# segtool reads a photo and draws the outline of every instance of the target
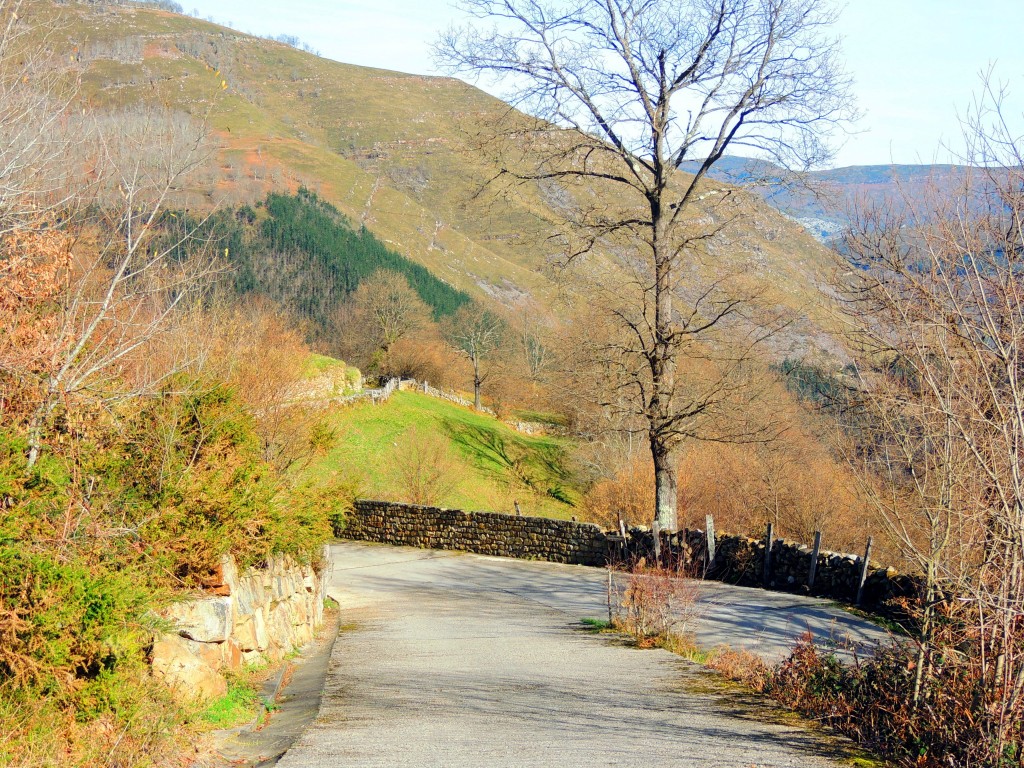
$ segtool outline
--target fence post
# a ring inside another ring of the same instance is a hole
[[[856,600],[856,605],[860,606],[862,601],[863,591],[867,576],[869,567],[869,562],[872,546],[872,537],[868,536],[865,553],[863,559]]]
[[[822,537],[821,531],[815,531],[807,585],[809,590],[813,589],[816,573],[817,565]]]
[[[774,538],[773,523],[769,522],[767,525],[765,540],[765,551],[763,565],[763,586],[768,589],[771,577],[771,561],[773,540]]]
[[[706,548],[708,561],[707,562],[707,567],[709,570],[715,558],[716,550],[716,543],[714,521],[712,515],[706,515]]]
[[[611,566],[607,566],[607,596],[608,624],[610,628],[613,624],[614,618],[613,614],[612,597],[613,590],[612,571]]]
[[[618,520],[618,528],[622,541],[620,546],[623,556],[625,556],[627,549],[627,536],[626,527],[621,512],[617,512]]]

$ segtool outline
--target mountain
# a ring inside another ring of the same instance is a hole
[[[143,103],[164,105],[207,119],[218,142],[216,161],[197,191],[196,206],[254,202],[275,189],[308,188],[395,251],[420,264],[458,290],[511,307],[538,307],[551,312],[560,292],[548,265],[559,249],[553,236],[562,198],[550,185],[518,189],[513,196],[480,195],[484,183],[499,171],[494,162],[473,147],[472,137],[490,117],[508,112],[509,106],[469,85],[451,78],[418,76],[333,62],[278,42],[246,35],[208,22],[154,8],[98,4],[39,3],[32,10],[49,18],[45,21],[82,68],[82,90],[95,105],[119,107]],[[815,349],[843,356],[823,297],[833,257],[802,228],[750,193],[734,192],[742,210],[715,241],[712,267],[691,270],[692,291],[730,271],[767,286],[762,302],[791,311],[798,319],[777,340],[777,356],[800,356]],[[623,257],[605,248],[601,258],[613,260]]]
[[[944,189],[952,187],[971,169],[966,166],[952,165],[876,165],[854,166],[811,172],[798,183],[790,180],[786,171],[766,161],[738,156],[726,156],[716,163],[709,175],[713,179],[734,184],[755,184],[760,195],[775,208],[799,222],[822,242],[831,243],[849,226],[851,209],[858,205],[875,204],[898,200],[903,196],[913,199],[920,196],[930,187]],[[684,169],[693,172],[698,166],[697,160],[684,165]]]

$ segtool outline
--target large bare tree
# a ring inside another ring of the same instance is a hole
[[[838,45],[827,29],[835,16],[826,0],[462,0],[460,6],[480,23],[449,30],[437,44],[438,55],[453,73],[492,76],[506,84],[509,101],[538,120],[532,123],[516,120],[504,137],[517,162],[503,162],[501,175],[570,191],[590,188],[561,207],[573,236],[567,239],[567,262],[598,245],[617,248],[631,266],[640,311],[618,314],[631,346],[629,356],[643,368],[634,385],[656,472],[656,519],[662,529],[676,529],[676,447],[692,431],[692,414],[677,405],[677,366],[681,347],[736,314],[737,302],[712,291],[687,302],[680,299],[680,283],[689,253],[721,227],[699,217],[700,198],[711,195],[704,178],[728,150],[749,152],[788,168],[805,169],[830,158],[827,136],[852,115],[848,79],[838,61]],[[689,161],[697,161],[695,174],[680,171]]]

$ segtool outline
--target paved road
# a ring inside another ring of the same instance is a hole
[[[278,764],[284,768],[327,766],[507,767],[560,766],[736,766],[804,766],[814,768],[847,764],[843,749],[821,735],[790,724],[757,700],[723,692],[698,667],[662,650],[638,651],[612,636],[590,634],[580,628],[579,619],[605,615],[604,571],[579,567],[347,543],[335,546],[331,595],[341,603],[343,630],[336,644],[319,717]],[[708,607],[696,633],[700,642],[712,644],[725,640],[776,655],[809,624],[820,632],[876,630],[814,601],[708,583],[702,597]]]

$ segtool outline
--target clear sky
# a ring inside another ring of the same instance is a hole
[[[835,31],[843,37],[848,70],[854,75],[859,105],[866,114],[837,157],[837,165],[947,162],[950,158],[942,143],[956,147],[960,131],[957,115],[963,113],[979,86],[979,73],[991,65],[1013,93],[1009,109],[1020,136],[1024,133],[1024,0],[848,0]],[[430,59],[430,44],[444,28],[461,17],[447,0],[181,0],[187,11],[249,33],[295,35],[327,57],[344,62],[424,74],[436,74]]]

